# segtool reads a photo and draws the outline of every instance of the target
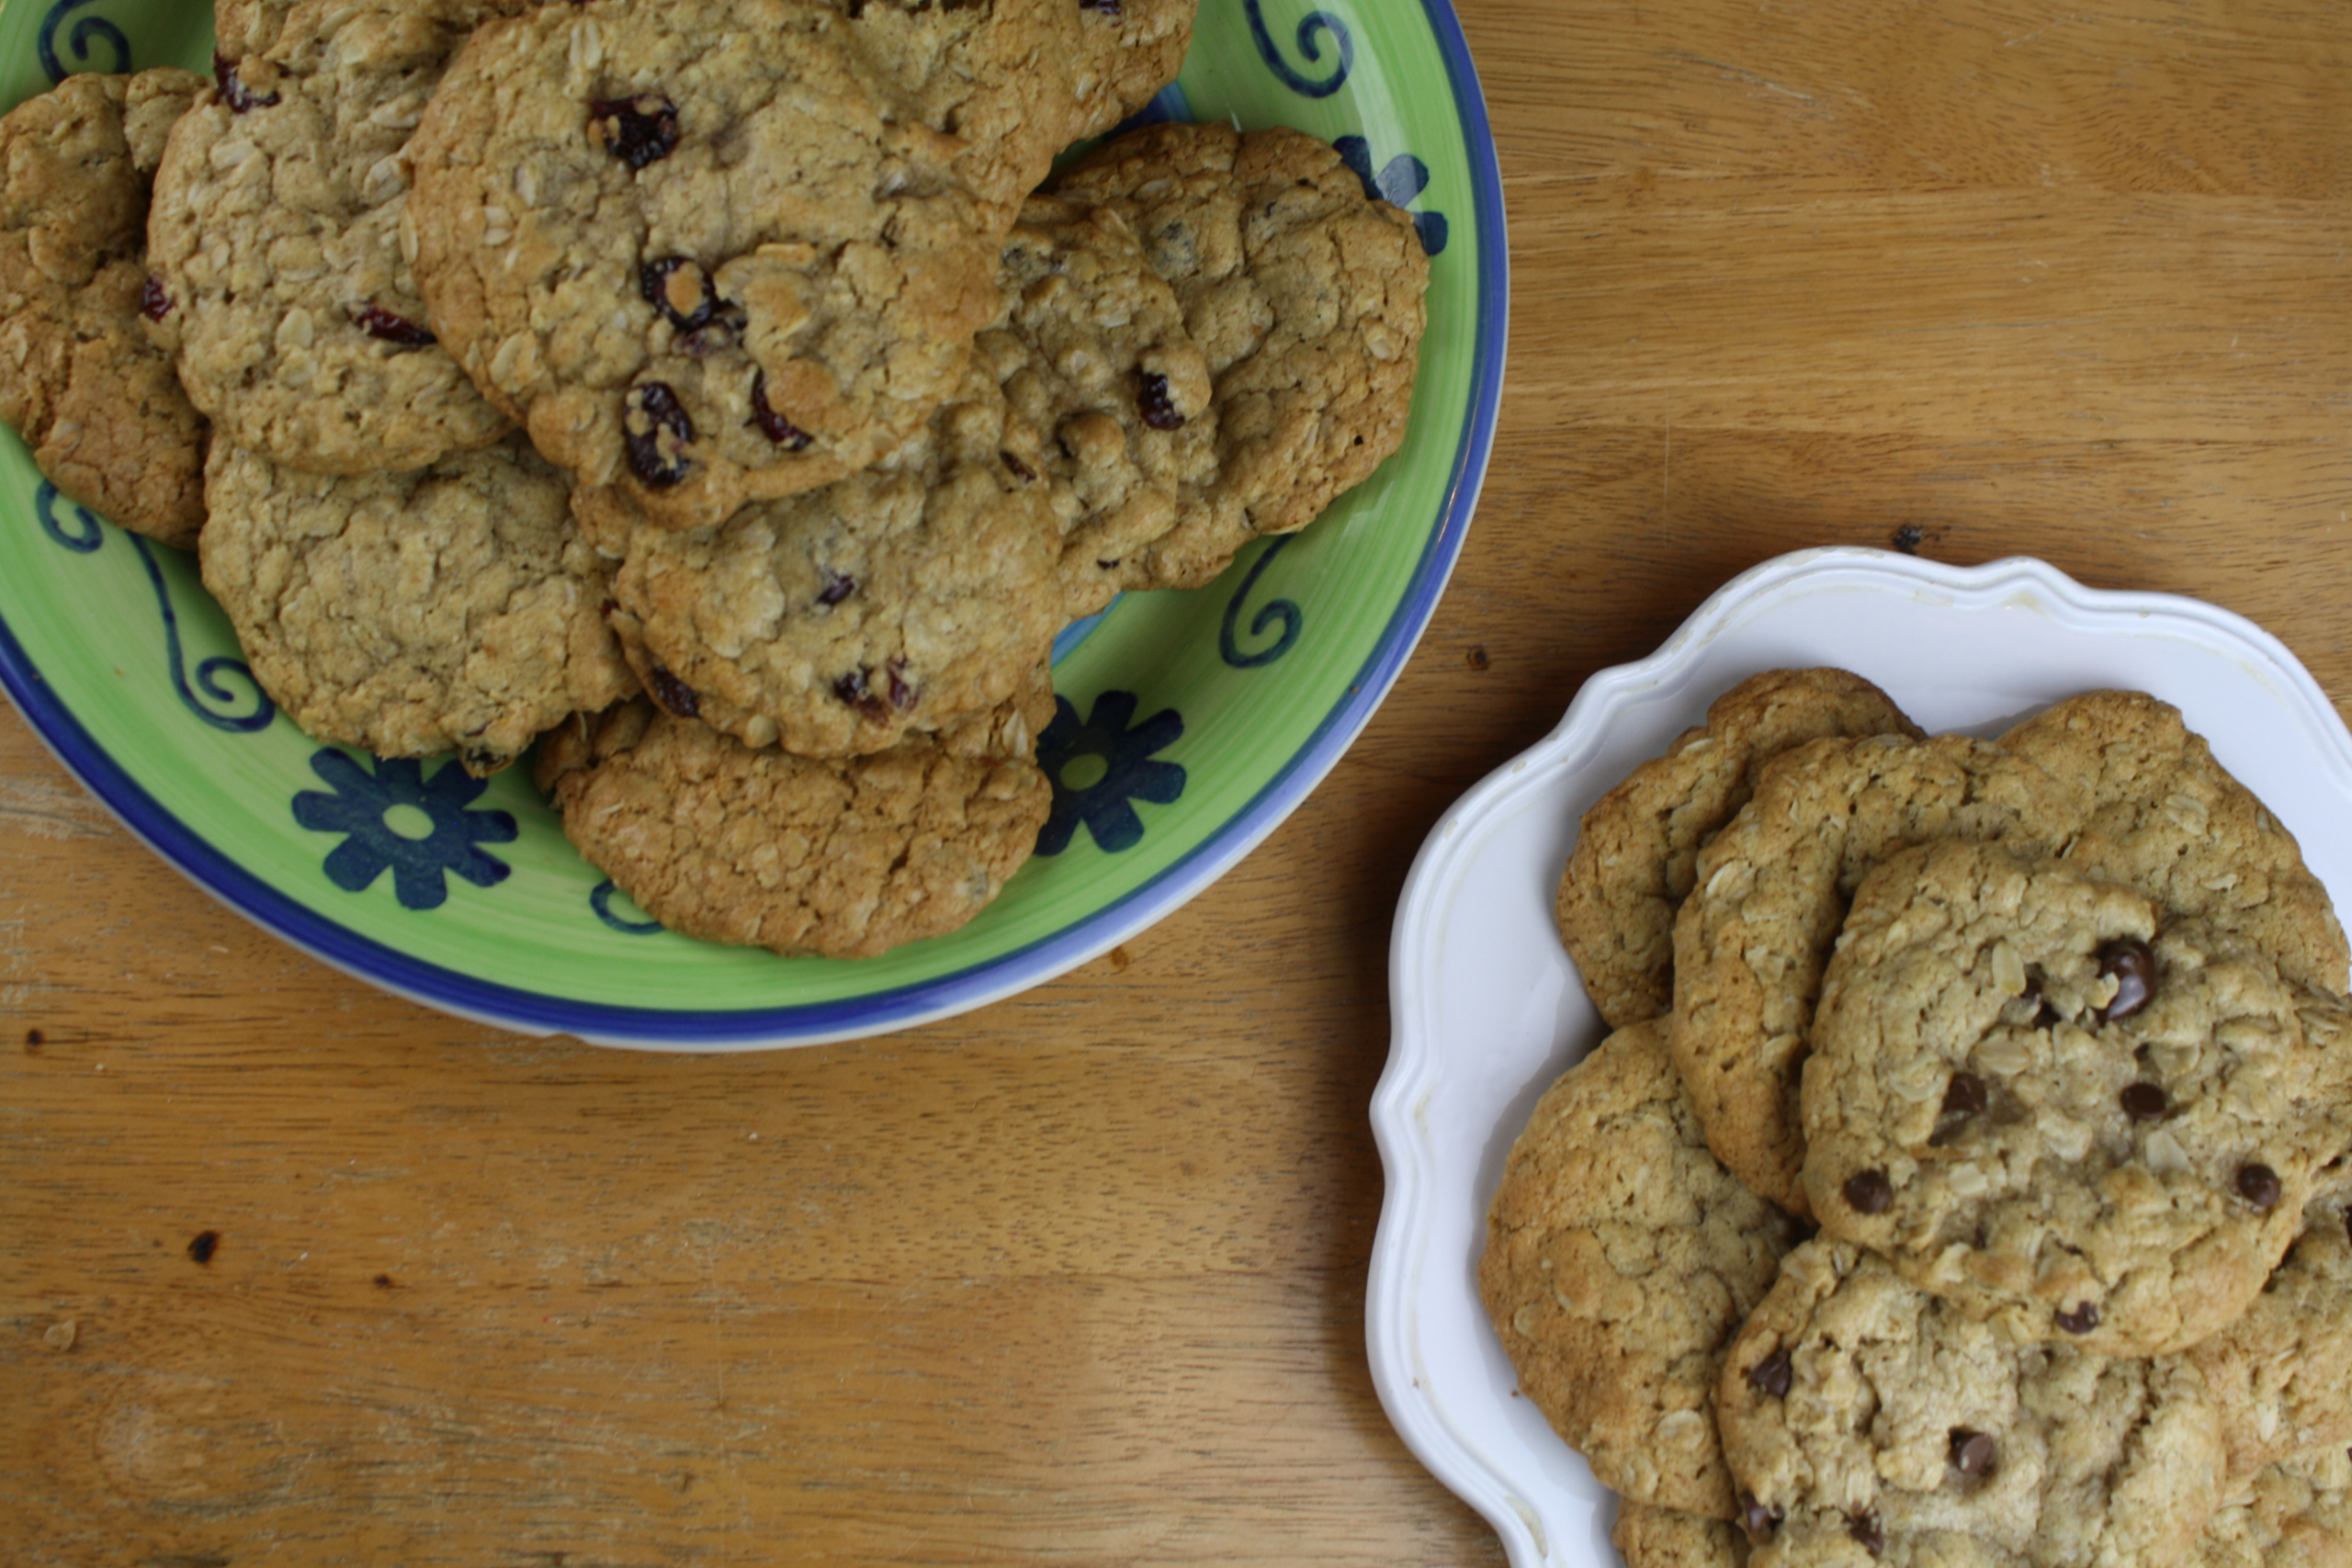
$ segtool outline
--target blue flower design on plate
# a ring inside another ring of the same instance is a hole
[[[1408,209],[1428,187],[1430,176],[1425,162],[1410,153],[1402,153],[1391,159],[1374,174],[1368,139],[1351,134],[1336,138],[1333,144],[1344,163],[1358,176],[1369,197],[1385,200],[1400,209]],[[1442,213],[1430,211],[1411,214],[1426,254],[1433,258],[1446,247],[1449,231],[1447,220]]]
[[[97,0],[59,0],[46,15],[37,35],[36,46],[43,69],[52,85],[62,83],[66,75],[76,70],[102,70],[114,73],[126,73],[132,70],[130,43],[119,26],[100,16],[85,16],[77,20],[68,34],[74,59],[71,66],[58,56],[55,37],[69,15]],[[93,60],[93,43],[104,43],[112,58],[103,62]]]
[[[1137,799],[1166,806],[1179,799],[1186,784],[1186,771],[1179,764],[1154,760],[1151,755],[1176,741],[1183,732],[1182,719],[1175,709],[1163,709],[1139,725],[1129,727],[1138,702],[1136,694],[1116,690],[1101,693],[1083,724],[1068,698],[1056,697],[1057,715],[1039,739],[1037,757],[1051,784],[1053,799],[1049,818],[1038,834],[1036,853],[1051,857],[1066,849],[1082,820],[1101,850],[1114,853],[1134,847],[1144,836],[1145,827],[1130,802]]]
[[[471,777],[455,761],[447,762],[428,780],[420,762],[410,759],[364,760],[333,748],[314,752],[310,764],[334,793],[301,791],[291,799],[294,818],[303,829],[347,835],[324,859],[322,869],[331,882],[348,892],[361,892],[389,867],[399,903],[411,910],[435,909],[447,900],[446,873],[487,888],[510,875],[511,866],[477,848],[478,843],[514,841],[520,832],[513,815],[500,808],[474,809],[469,805],[487,788],[487,781]]]

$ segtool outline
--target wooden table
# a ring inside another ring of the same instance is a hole
[[[1646,653],[1729,574],[1792,547],[1889,543],[1952,562],[2039,554],[2091,585],[2198,593],[2265,623],[2336,694],[2352,686],[2352,4],[2162,0],[1905,2],[1464,0],[1507,179],[1515,290],[1507,399],[1484,501],[1449,595],[1372,729],[1294,819],[1218,886],[1162,925],[1061,981],[967,1018],[863,1043],[731,1058],[651,1057],[509,1037],[398,1002],[334,974],[226,914],[129,837],[0,709],[0,1562],[535,1566],[830,1562],[1494,1563],[1497,1540],[1393,1436],[1365,1371],[1361,1309],[1382,1183],[1365,1110],[1387,1045],[1386,938],[1398,887],[1421,837],[1461,790],[1547,730],[1589,672]]]

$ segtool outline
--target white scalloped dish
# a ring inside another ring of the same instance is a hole
[[[1494,1524],[1516,1565],[1612,1565],[1611,1497],[1525,1399],[1477,1301],[1475,1279],[1486,1210],[1505,1156],[1542,1089],[1603,1033],[1551,922],[1554,889],[1582,812],[1644,759],[1657,754],[1724,690],[1762,669],[1825,664],[1847,667],[1877,682],[1926,729],[1989,734],[2072,692],[2111,686],[2143,689],[2176,705],[2224,763],[2286,824],[2340,906],[2352,897],[2352,836],[2329,831],[2352,800],[2352,739],[2330,701],[2283,644],[2242,617],[2194,599],[2088,590],[2041,561],[2016,558],[1962,570],[1891,553],[1843,548],[1802,552],[1762,563],[1715,592],[1655,655],[1592,676],[1550,736],[1471,789],[1441,821],[1420,852],[1400,899],[1391,953],[1392,1051],[1371,1109],[1387,1180],[1367,1297],[1367,1342],[1374,1382],[1396,1428],[1430,1471]]]

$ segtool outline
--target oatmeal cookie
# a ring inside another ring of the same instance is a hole
[[[1555,918],[1563,940],[1599,1012],[1612,1029],[1668,1012],[1672,1005],[1673,929],[1676,912],[1691,889],[1698,850],[1752,796],[1758,773],[1769,759],[1807,739],[1893,732],[1917,740],[1924,736],[1882,691],[1860,676],[1837,669],[1769,670],[1742,682],[1710,704],[1704,724],[1686,730],[1663,755],[1645,762],[1585,813],[1555,895]]]
[[[641,697],[560,729],[541,744],[536,771],[577,848],[650,915],[684,935],[795,954],[872,956],[908,942],[957,930],[989,903],[1029,855],[1050,807],[1051,787],[1033,760],[1037,705],[1033,697],[938,736],[913,737],[885,751],[848,760],[805,760],[774,748],[753,749],[701,723],[664,713]]]
[[[1008,431],[1005,395],[977,359],[957,395],[914,440],[876,467],[811,492],[748,506],[718,528],[677,532],[640,525],[628,539],[615,585],[615,626],[655,699],[675,714],[697,717],[746,741],[816,757],[873,753],[1007,699],[1044,658],[1063,621],[1052,495],[1033,440]]]
[[[1628,1568],[1746,1568],[1748,1557],[1748,1540],[1737,1526],[1704,1517],[1620,1499],[1611,1539]]]
[[[487,445],[510,428],[435,339],[398,239],[410,192],[401,151],[463,33],[462,19],[492,7],[449,0],[302,0],[284,18],[268,51],[220,63],[217,81],[175,128],[158,175],[148,233],[156,282],[153,334],[174,352],[187,393],[228,440],[286,466],[335,475],[423,468],[446,454]]]
[[[1709,1412],[1724,1343],[1771,1285],[1781,1257],[1796,1240],[1792,1221],[1745,1188],[1712,1156],[1667,1052],[1665,1022],[1654,1020],[1615,1032],[1547,1089],[1512,1148],[1487,1215],[1487,1241],[1478,1272],[1481,1298],[1526,1393],[1563,1438],[1585,1455],[1598,1478],[1630,1499],[1728,1520],[1737,1513]]]
[[[975,360],[998,380],[1026,445],[1008,445],[1004,461],[1043,472],[1055,506],[1064,617],[1074,620],[1103,608],[1118,591],[1122,563],[1168,534],[1184,514],[1197,510],[1217,479],[1216,415],[1205,358],[1188,331],[1171,288],[1151,267],[1125,220],[1114,210],[1039,197],[1028,202],[1001,252],[1001,319],[975,341]]]
[[[865,468],[912,436],[962,378],[973,334],[993,310],[995,246],[1001,232],[957,175],[956,139],[925,125],[837,13],[809,0],[680,0],[660,6],[593,0],[542,8],[479,28],[452,63],[408,151],[416,175],[405,232],[436,333],[492,398],[524,420],[536,446],[583,486],[574,503],[601,539],[644,521],[678,529],[717,525],[749,502],[798,493]]]
[[[2340,994],[2346,988],[2347,942],[2324,888],[2306,867],[2296,841],[2249,791],[2219,764],[2205,739],[2187,729],[2179,710],[2143,692],[2104,690],[2074,696],[2010,728],[1999,744],[2059,776],[2077,781],[2091,795],[2090,815],[2064,853],[2093,876],[2131,886],[2179,916],[2199,919],[2274,955],[2288,979]]]
[[[2241,1492],[2220,1508],[2186,1560],[2187,1568],[2352,1568],[2352,1455],[2333,1443],[2265,1466]]]
[[[306,734],[389,756],[422,756],[454,748],[469,773],[497,770],[576,710],[606,706],[637,688],[604,617],[608,569],[571,525],[565,479],[516,437],[417,470],[359,476],[322,476],[284,468],[223,443],[215,447],[207,482],[212,517],[200,540],[203,581],[228,613],[257,681]]]
[[[1960,735],[1917,740],[1892,735],[1810,741],[1771,759],[1758,777],[1754,796],[1700,852],[1675,931],[1673,1050],[1716,1155],[1748,1185],[1792,1212],[1805,1213],[1799,1088],[1819,978],[1855,888],[1871,867],[1905,847],[1940,839],[1997,840],[2028,855],[2053,853],[2084,815],[2079,789],[1997,746]]]
[[[0,419],[19,430],[40,470],[63,494],[132,529],[170,544],[190,545],[203,521],[204,421],[184,394],[167,355],[148,342],[140,319],[148,298],[145,237],[151,182],[170,125],[185,111],[203,84],[189,73],[158,68],[130,76],[80,73],[0,116]]]
[[[2222,1412],[2233,1473],[2243,1475],[2303,1450],[2352,1444],[2352,1175],[2341,1161],[2323,1175],[2322,1190],[2303,1209],[2301,1232],[2246,1314],[2188,1352],[2204,1372]]]
[[[2149,1360],[2086,1355],[2052,1343],[2018,1347],[1997,1327],[1917,1290],[1877,1257],[1821,1237],[1792,1251],[1774,1287],[1729,1347],[1717,1395],[1717,1420],[1752,1543],[1751,1568],[2170,1568],[2189,1551],[2219,1504],[2223,1455],[2219,1418],[2196,1370],[2176,1358]]]
[[[1055,195],[1119,209],[1143,241],[1153,266],[1172,284],[1191,331],[1207,356],[1218,414],[1219,479],[1198,510],[1120,570],[1123,588],[1193,587],[1212,580],[1250,538],[1305,527],[1339,494],[1367,478],[1403,441],[1424,322],[1429,259],[1408,215],[1371,196],[1329,144],[1284,127],[1243,133],[1223,124],[1149,126],[1108,142],[1055,179]]]
[[[2329,1084],[2288,987],[2267,958],[2125,887],[2083,875],[2071,861],[2024,862],[1994,846],[1947,840],[1888,858],[1861,883],[1823,979],[1803,1085],[1805,1190],[1824,1233],[1883,1253],[1905,1277],[2023,1340],[2056,1338],[2098,1355],[2152,1356],[2186,1348],[2245,1311],[2297,1233],[2317,1169],[2343,1147],[2352,1108]]]

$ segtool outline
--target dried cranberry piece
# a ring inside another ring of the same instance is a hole
[[[678,716],[691,718],[698,716],[698,694],[665,666],[656,662],[648,672],[646,683],[649,693],[662,708]]]
[[[691,333],[711,322],[720,304],[707,272],[689,256],[671,256],[646,263],[640,270],[640,288],[645,299],[681,333]]]
[[[2120,1021],[2140,1010],[2154,994],[2157,977],[2155,956],[2148,943],[2136,938],[2120,938],[2102,945],[2098,953],[2100,974],[2115,977],[2118,989],[2110,1001],[2097,1012],[2101,1022]]]
[[[160,322],[170,311],[174,303],[169,296],[160,276],[151,273],[142,286],[140,301],[141,311],[148,320]]]
[[[591,122],[605,149],[633,170],[640,170],[668,155],[676,146],[681,135],[675,106],[664,96],[643,95],[633,98],[596,100],[590,105]]]
[[[695,439],[692,422],[669,385],[660,382],[648,382],[630,389],[624,402],[624,432],[630,466],[639,479],[650,488],[666,489],[682,481],[692,466],[684,449]]]
[[[872,692],[869,682],[870,669],[860,666],[835,679],[831,688],[837,698],[873,722],[881,722],[888,718],[888,711],[880,698]]]
[[[888,694],[892,705],[901,712],[910,711],[919,698],[921,690],[920,684],[904,680],[905,659],[894,656],[886,664]]]
[[[1185,418],[1175,406],[1170,395],[1167,378],[1159,373],[1145,372],[1138,377],[1137,408],[1147,425],[1156,430],[1171,431],[1180,428],[1186,423]]]
[[[273,92],[265,96],[253,94],[243,83],[237,73],[236,64],[216,51],[213,63],[216,85],[222,101],[226,102],[233,114],[243,115],[255,108],[277,106],[281,100],[281,94]]]
[[[437,340],[430,329],[372,303],[353,309],[350,313],[353,322],[373,337],[404,347],[421,347],[434,344]]]
[[[796,425],[786,416],[773,409],[767,400],[764,373],[761,372],[755,374],[752,391],[753,423],[773,442],[788,452],[797,453],[807,449],[814,440],[812,435]]]
[[[817,599],[820,604],[829,606],[837,605],[855,592],[859,585],[855,577],[836,572],[829,567],[819,566],[820,587]]]
[[[1009,451],[1002,451],[1000,455],[1009,470],[1023,482],[1034,481],[1037,477],[1035,469],[1016,455]]]

